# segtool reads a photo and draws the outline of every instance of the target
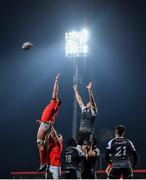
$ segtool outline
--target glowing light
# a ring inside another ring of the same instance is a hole
[[[86,56],[88,52],[88,44],[87,46],[88,38],[88,31],[85,29],[84,29],[80,32],[73,31],[71,32],[65,33],[65,46],[66,56],[69,57],[79,57]]]

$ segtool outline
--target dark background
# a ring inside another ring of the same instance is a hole
[[[0,178],[9,178],[10,171],[29,171],[36,170],[39,165],[38,149],[36,143],[36,135],[38,127],[35,120],[40,118],[43,108],[50,101],[55,76],[59,71],[62,76],[59,89],[59,95],[63,102],[55,126],[57,130],[63,134],[64,138],[64,145],[67,138],[71,136],[72,128],[73,100],[72,77],[73,76],[71,59],[65,58],[64,37],[64,33],[70,31],[75,30],[79,31],[85,27],[89,30],[89,52],[87,58],[78,60],[79,67],[80,79],[79,89],[86,104],[88,95],[85,86],[88,81],[92,80],[94,85],[93,89],[95,97],[99,110],[99,114],[96,123],[96,135],[102,154],[104,154],[106,144],[109,139],[116,124],[123,123],[126,127],[126,135],[135,145],[139,155],[139,163],[137,168],[145,168],[146,150],[145,136],[146,118],[146,113],[145,109],[146,101],[146,63],[145,54],[146,46],[145,42],[146,38],[146,0],[44,0],[1,0],[0,3],[0,145]],[[24,41],[29,41],[33,42],[34,46],[30,51],[22,51],[21,46]],[[102,164],[103,169],[106,165],[103,159]]]

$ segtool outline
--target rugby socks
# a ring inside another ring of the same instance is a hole
[[[41,165],[45,165],[46,163],[46,149],[42,146],[39,147],[40,163]]]

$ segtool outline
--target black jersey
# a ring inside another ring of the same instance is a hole
[[[88,109],[84,107],[83,109],[82,107],[81,120],[80,125],[80,129],[78,130],[82,131],[86,131],[92,133],[94,133],[94,123],[96,116],[96,112],[97,114],[96,110],[92,109]]]
[[[83,157],[85,157],[85,154],[79,149],[75,147],[68,147],[65,152],[66,161],[65,164],[65,168],[68,169],[80,169],[80,162]]]
[[[132,142],[129,140],[122,137],[117,137],[119,138],[113,138],[113,139],[109,141],[106,152],[106,159],[111,158],[112,164],[112,168],[130,168],[132,167],[131,162],[131,155],[136,151],[134,146]]]

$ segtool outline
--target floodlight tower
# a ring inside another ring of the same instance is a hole
[[[88,43],[88,31],[85,29],[81,30],[83,31],[78,32],[74,31],[66,33],[65,34],[65,45],[66,57],[68,57],[72,59],[73,65],[73,84],[78,83],[79,79],[79,73],[78,69],[79,69],[77,60],[79,59],[77,58],[82,58],[86,56],[87,56],[88,48],[87,41]],[[76,137],[77,127],[77,103],[76,98],[74,95],[73,109],[73,113],[72,130],[72,136],[75,137]]]

